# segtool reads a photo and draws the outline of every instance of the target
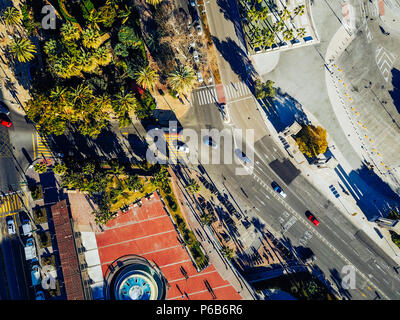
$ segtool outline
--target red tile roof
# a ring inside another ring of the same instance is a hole
[[[56,236],[58,248],[64,280],[65,289],[68,300],[84,300],[84,297],[81,279],[78,263],[78,259],[76,253],[74,244],[73,233],[71,226],[67,205],[65,200],[64,200],[52,206],[51,209]]]
[[[142,207],[136,207],[120,215],[105,225],[104,232],[96,234],[98,248],[103,274],[111,262],[124,255],[131,254],[139,255],[157,264],[171,286],[167,294],[167,299],[187,299],[185,293],[192,299],[208,300],[213,298],[211,293],[207,290],[206,282],[209,283],[216,298],[220,300],[235,299],[242,299],[229,282],[223,279],[212,264],[198,274],[187,252],[178,239],[178,235],[170,218],[164,208],[158,194],[154,193],[151,199],[142,199]],[[188,279],[184,277],[180,269],[182,266],[186,272]]]

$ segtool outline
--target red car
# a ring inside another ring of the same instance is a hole
[[[8,128],[11,127],[12,123],[8,118],[4,116],[5,117],[0,117],[0,124]]]
[[[320,225],[319,224],[319,222],[315,217],[310,211],[306,211],[306,213],[305,213],[308,219],[309,220],[316,226]]]

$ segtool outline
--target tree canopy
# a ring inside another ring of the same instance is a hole
[[[307,156],[312,158],[322,153],[326,152],[328,144],[327,139],[327,134],[326,130],[321,127],[320,126],[316,127],[312,125],[303,126],[299,132],[296,137],[296,141],[299,147],[300,151],[307,155]]]

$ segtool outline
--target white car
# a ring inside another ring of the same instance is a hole
[[[218,147],[217,143],[213,140],[211,136],[204,136],[203,139],[204,144],[205,144],[213,148],[214,149],[216,149]]]
[[[8,218],[10,219],[7,219],[7,226],[8,232],[11,236],[12,235],[16,233],[14,220],[12,218]]]
[[[287,195],[286,194],[276,182],[275,181],[271,183],[271,185],[275,191],[279,194],[284,198],[286,198]]]
[[[203,31],[201,26],[200,25],[200,24],[197,23],[195,26],[196,31],[197,29],[197,33],[200,37],[203,33]]]
[[[197,51],[194,51],[193,54],[194,61],[197,63],[199,63],[200,59],[199,61],[199,55]]]
[[[204,81],[202,76],[201,72],[198,72],[197,75],[198,81],[201,83]]]
[[[174,140],[173,143],[174,146],[177,151],[180,151],[185,153],[189,153],[190,150],[188,146],[184,143],[182,141]]]
[[[239,149],[235,149],[234,154],[235,152],[235,154],[238,158],[239,160],[245,164],[249,164],[251,162],[249,158]]]

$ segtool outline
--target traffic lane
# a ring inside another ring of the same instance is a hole
[[[322,239],[328,243],[332,244],[334,248],[361,272],[366,279],[367,276],[374,279],[374,286],[376,286],[388,294],[393,295],[393,290],[387,291],[389,282],[385,279],[386,275],[384,270],[380,269],[377,265],[371,267],[369,271],[365,266],[364,262],[373,256],[369,255],[360,258],[360,254],[350,244],[358,243],[358,248],[364,246],[359,240],[354,237],[349,237],[347,233],[341,232],[340,226],[333,225],[335,231],[321,218],[319,218],[320,223],[315,230],[320,234]],[[297,212],[304,213],[310,206],[304,203],[303,201],[296,197],[294,193],[286,190],[287,198],[285,198],[285,202]],[[271,177],[267,177],[266,172],[268,172],[268,167],[265,167],[264,170],[260,171],[264,176],[265,181],[269,183],[273,180]],[[305,223],[311,224],[303,214],[300,214],[300,218],[304,224]],[[399,283],[398,277],[394,277],[392,281]],[[389,267],[383,260],[382,262],[387,270]],[[338,210],[334,214],[341,214]],[[395,275],[394,270],[392,275]]]
[[[264,197],[266,193],[262,189],[255,187],[254,180],[249,176],[241,176],[236,182],[232,177],[235,169],[234,165],[230,166],[226,165],[220,166],[215,170],[212,165],[207,165],[206,169],[209,174],[214,176],[217,171],[218,176],[223,175],[228,178],[224,186],[229,186],[229,192],[235,195],[235,197],[240,203],[247,202],[249,206],[255,208],[254,213],[259,216],[268,223],[268,226],[286,237],[285,241],[288,246],[292,245],[293,247],[303,246],[310,247],[315,253],[317,257],[317,264],[324,274],[326,278],[330,278],[332,273],[338,275],[346,263],[339,259],[333,251],[314,237],[310,237],[310,231],[305,224],[300,222],[296,217],[294,222],[292,216],[278,201],[270,201]],[[364,298],[356,289],[351,294],[353,298]],[[246,191],[247,197],[242,194],[241,189]],[[364,285],[359,280],[358,285]],[[236,180],[239,177],[234,176]]]
[[[9,291],[10,293],[10,299],[15,300],[24,300],[28,299],[28,287],[25,278],[25,271],[23,265],[25,263],[23,254],[21,249],[22,245],[17,235],[9,235],[7,229],[6,220],[3,216],[0,220],[1,220],[2,237],[1,242],[3,257],[5,264],[5,268]]]

